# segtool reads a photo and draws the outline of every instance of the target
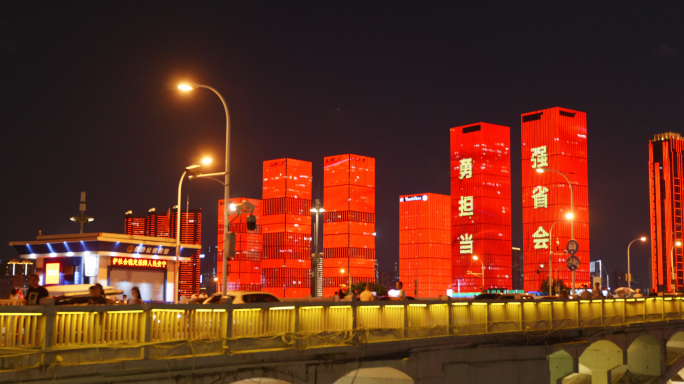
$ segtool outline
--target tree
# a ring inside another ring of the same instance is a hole
[[[553,285],[551,295],[555,295],[558,294],[557,289],[557,288],[560,283],[561,291],[568,291],[569,287],[565,285],[565,284],[562,279],[557,279],[553,281]],[[539,290],[542,294],[547,295],[549,295],[548,279],[544,279],[541,283]]]

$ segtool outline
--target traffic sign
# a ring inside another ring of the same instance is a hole
[[[574,256],[569,256],[566,261],[567,267],[570,271],[574,271],[578,269],[580,265],[580,261],[577,257],[573,255]]]
[[[568,241],[566,248],[567,252],[571,255],[575,255],[579,249],[579,245],[577,241],[573,239],[572,239]]]

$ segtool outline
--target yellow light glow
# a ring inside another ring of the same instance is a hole
[[[478,256],[474,255],[472,257],[473,260],[478,260]]]
[[[212,159],[208,157],[204,157],[206,158],[203,158],[201,162],[203,163],[201,164],[210,164],[212,161]]]
[[[59,284],[60,280],[60,263],[45,263],[45,284]]]
[[[681,246],[682,243],[679,241],[677,241],[676,244],[676,246],[679,246],[677,247]]]
[[[539,168],[538,169],[537,167],[536,172],[541,173],[545,172],[544,171],[543,169]]]
[[[640,239],[641,241],[645,241],[648,239],[645,237],[641,237]]]
[[[566,219],[571,220],[569,219],[573,219],[574,215],[573,213],[567,213],[566,215]]]
[[[269,309],[271,310],[288,310],[295,309],[295,307],[293,306],[290,306],[286,307],[275,307]]]
[[[179,84],[178,87],[179,90],[185,91],[189,91],[193,90],[193,87],[187,84]]]
[[[340,272],[343,273],[346,271],[343,269],[341,269]]]

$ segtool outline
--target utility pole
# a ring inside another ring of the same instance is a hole
[[[85,200],[86,192],[81,192],[80,209],[80,215],[71,217],[70,220],[76,222],[80,223],[80,232],[82,235],[83,231],[83,227],[84,223],[94,221],[94,218],[85,214],[86,209],[86,205]]]

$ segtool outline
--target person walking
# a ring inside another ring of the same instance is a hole
[[[333,298],[333,301],[338,302],[340,301],[339,291],[335,291]]]
[[[102,293],[102,289],[100,284],[96,284],[92,286],[89,289],[90,298],[87,304],[88,305],[106,305],[107,303],[106,299],[103,297]]]
[[[29,284],[30,286],[27,292],[27,305],[39,305],[41,299],[49,296],[48,290],[39,284],[40,278],[37,273],[32,273],[29,278]]]
[[[399,295],[397,296],[397,300],[406,300],[406,294],[403,288],[403,284],[401,281],[397,281],[396,285],[396,289],[399,290]]]
[[[372,292],[372,290],[371,283],[367,283],[364,290],[359,296],[360,301],[375,301],[375,298]]]
[[[604,298],[604,297],[601,291],[601,287],[599,282],[596,282],[595,285],[594,289],[592,292],[592,299],[599,298]]]
[[[143,304],[143,302],[141,298],[140,292],[138,287],[133,287],[131,290],[131,297],[128,301],[128,304]]]

